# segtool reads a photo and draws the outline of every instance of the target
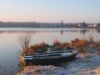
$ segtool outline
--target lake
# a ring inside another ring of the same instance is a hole
[[[85,39],[89,40],[90,37],[93,37],[94,41],[100,41],[100,29],[77,29],[79,28],[73,29],[75,28],[71,29],[55,29],[51,28],[50,30],[50,28],[44,29],[24,28],[0,28],[0,68],[3,68],[4,73],[5,72],[4,74],[6,75],[10,75],[11,70],[12,71],[16,73],[17,72],[19,67],[18,66],[18,55],[21,49],[21,44],[20,37],[21,39],[23,35],[24,36],[26,32],[30,33],[31,35],[31,40],[30,45],[38,44],[44,42],[48,44],[51,44],[52,45],[55,40],[57,40],[61,42],[70,42],[70,41],[75,39],[77,38],[81,39]]]

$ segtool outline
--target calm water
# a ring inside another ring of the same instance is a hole
[[[7,74],[9,75],[9,71],[13,69],[8,70],[10,69],[8,68],[13,68],[14,71],[17,71],[18,69],[18,59],[17,59],[19,52],[21,48],[21,44],[20,39],[24,34],[25,36],[26,31],[28,31],[31,35],[31,40],[30,44],[36,44],[44,42],[49,44],[53,44],[54,40],[57,40],[61,42],[69,42],[74,39],[78,38],[83,39],[89,39],[90,35],[91,36],[93,37],[95,41],[100,41],[100,30],[92,29],[85,29],[87,30],[79,29],[19,29],[21,28],[17,29],[13,29],[4,28],[0,29],[0,65],[4,66],[3,67],[3,72],[4,70],[6,75]]]

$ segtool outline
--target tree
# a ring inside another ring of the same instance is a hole
[[[99,22],[97,26],[100,27],[100,23]]]
[[[81,28],[82,27],[86,28],[87,26],[86,22],[82,22],[81,24]]]

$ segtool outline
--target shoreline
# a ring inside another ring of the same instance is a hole
[[[76,59],[72,61],[70,61],[63,63],[62,64],[59,68],[59,66],[57,67],[52,65],[44,66],[41,65],[37,66],[32,65],[34,66],[28,66],[24,67],[24,69],[19,73],[15,75],[18,75],[30,74],[41,75],[79,75],[83,74],[86,75],[90,74],[95,75],[99,75],[100,73],[100,64],[99,66],[100,58],[99,60],[100,56],[96,55],[91,56],[87,56],[81,57],[80,54],[77,58],[76,56]],[[95,74],[92,74],[93,73]]]
[[[22,75],[26,74],[30,73],[28,74],[43,75],[83,75],[81,74],[86,75],[90,74],[95,75],[99,75],[100,73],[100,42],[93,42],[93,40],[90,40],[90,41],[75,39],[77,40],[72,40],[72,43],[74,43],[74,47],[76,43],[76,48],[80,50],[78,50],[79,52],[79,53],[74,60],[61,63],[60,62],[60,66],[57,67],[58,66],[52,65],[54,68],[56,67],[56,69],[54,69],[51,68],[43,70],[43,68],[46,67],[41,65],[37,66],[32,65],[30,66],[24,66],[23,64],[23,68],[25,68],[18,74],[16,75]],[[63,44],[59,43],[60,45],[61,48],[61,44],[64,48]],[[49,65],[45,66],[47,67],[51,66]],[[57,42],[56,44],[58,44]],[[33,69],[34,68],[36,69]]]

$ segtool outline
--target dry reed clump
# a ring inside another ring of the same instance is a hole
[[[1,64],[0,67],[0,75],[3,75],[3,69]]]
[[[14,65],[8,65],[8,67],[10,75],[15,75],[15,70],[13,66]]]
[[[71,49],[71,44],[66,42],[62,43],[56,40],[55,42],[54,40],[53,46],[57,49],[65,49],[70,47]]]
[[[88,40],[78,39],[74,39],[76,40],[72,40],[71,43],[66,43],[68,42],[62,43],[56,40],[53,44],[54,47],[59,48],[64,48],[62,49],[70,48],[74,48],[79,50],[82,51],[82,47],[83,48],[89,44],[89,41]]]
[[[29,46],[30,40],[30,35],[29,34],[25,34],[27,35],[23,37],[21,41],[22,43],[22,51],[20,55],[22,56],[26,54],[32,54],[38,52],[46,52],[48,47],[50,46],[50,45],[43,43]],[[60,50],[69,48],[73,48],[77,49],[81,52],[83,52],[85,51],[81,49],[86,46],[88,43],[89,45],[89,41],[81,39],[74,39],[76,40],[72,40],[71,43],[66,42],[62,43],[56,40],[56,42],[55,40],[52,46],[57,50]]]
[[[86,40],[74,39],[76,40],[72,40],[71,43],[67,43],[67,42],[62,43],[56,40],[55,42],[54,40],[53,47],[57,50],[65,49],[69,48],[73,48],[77,49],[82,52],[83,51],[79,49],[81,49],[87,45],[88,44],[90,43]],[[39,44],[33,45],[25,49],[24,49],[22,54],[30,54],[38,52],[46,52],[48,47],[49,47],[49,45],[44,43]]]
[[[48,45],[44,43],[40,43],[42,44],[38,44],[30,46],[30,48],[31,52],[30,53],[42,52],[44,52],[48,49],[46,49]]]
[[[91,43],[94,43],[94,37],[91,35],[89,35],[89,40],[87,40]]]
[[[55,47],[61,45],[61,44],[62,43],[57,40],[56,39],[53,43],[53,47],[54,45]]]
[[[74,39],[76,40],[72,40],[71,43],[72,47],[79,51],[81,53],[86,53],[86,50],[84,50],[84,46],[85,48],[89,43],[89,41],[82,39]]]
[[[86,40],[74,39],[76,40],[73,40],[71,41],[72,47],[76,48],[76,49],[85,47],[85,46],[89,44],[90,43]]]
[[[23,56],[19,56],[19,63],[20,67],[24,68],[22,67],[26,66],[26,62],[24,61],[24,57]]]
[[[95,48],[96,48],[100,47],[100,42],[96,42],[95,44]]]
[[[25,53],[26,55],[29,51],[30,53],[29,43],[30,45],[30,39],[31,37],[29,33],[27,33],[20,39],[21,43],[21,49],[22,47],[21,51],[22,50],[20,54],[22,57]]]
[[[95,42],[94,46],[96,53],[96,54],[100,55],[100,40],[99,42]]]
[[[96,50],[96,54],[100,55],[100,48],[99,46]]]

